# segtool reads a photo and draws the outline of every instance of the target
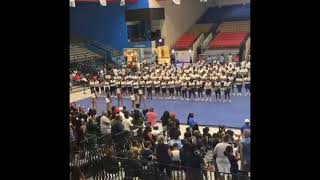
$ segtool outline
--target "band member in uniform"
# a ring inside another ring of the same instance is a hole
[[[106,100],[105,98],[106,102],[106,110],[109,112],[113,111],[112,110],[112,102],[109,92],[106,96]]]
[[[104,86],[106,95],[108,95],[109,94],[110,96],[110,85],[109,80],[107,80],[104,82]]]
[[[215,101],[217,102],[217,101],[221,102],[221,90],[220,92],[221,88],[221,84],[219,78],[214,84],[215,95],[216,99]]]
[[[198,98],[199,102],[201,97],[201,101],[205,100],[203,98],[203,82],[199,76],[198,79],[196,82],[196,86],[198,94]]]
[[[160,95],[160,85],[161,83],[157,77],[156,79],[153,83],[155,91],[155,97],[159,99]]]
[[[163,79],[160,83],[162,94],[162,98],[160,99],[166,99],[166,90],[167,92],[166,88],[167,90],[167,85],[166,80]]]
[[[212,84],[210,80],[208,79],[205,83],[204,87],[206,94],[206,101],[210,100],[209,101],[211,102],[212,101],[211,97],[212,91]]]
[[[97,92],[97,97],[99,94],[99,89],[100,91],[99,85],[99,81],[97,80],[95,80],[94,83],[95,92]]]
[[[224,83],[224,90],[225,88],[224,93],[225,101],[228,101],[228,99],[230,103],[231,102],[230,95],[231,83],[227,78],[226,81]]]
[[[99,82],[100,88],[100,97],[103,93],[104,95],[105,90],[104,89],[104,80],[100,80],[100,84]]]
[[[92,104],[92,109],[98,110],[97,109],[97,104],[98,92],[94,92],[91,94]]]
[[[188,95],[187,97],[187,92],[188,84],[186,80],[184,79],[183,79],[181,84],[182,96],[181,100],[187,99]]]
[[[130,77],[129,77],[126,82],[126,84],[128,95],[129,96],[133,94],[132,90],[133,84],[133,83]]]
[[[127,82],[124,76],[122,82],[121,80],[122,94],[124,96],[128,96],[127,91]]]
[[[132,107],[131,107],[133,111],[136,107],[137,94],[136,96],[136,94],[132,94],[130,98],[131,98],[131,103]]]
[[[148,100],[149,98],[152,99],[152,87],[153,83],[150,77],[149,80],[148,78],[146,82],[147,96]]]
[[[145,93],[145,82],[143,78],[141,77],[140,81],[139,82],[139,87],[138,91],[139,99],[139,103],[140,105],[143,100],[144,107],[146,107],[144,95]]]
[[[181,100],[181,81],[179,77],[179,75],[175,81],[175,85],[174,83],[176,94],[176,98],[174,96],[174,99],[177,99],[180,97]]]
[[[250,77],[249,77],[246,75],[243,81],[244,81],[245,88],[246,92],[245,96],[249,95],[250,97]]]
[[[174,97],[174,89],[175,83],[173,79],[171,78],[172,79],[168,81],[169,96],[168,99],[173,99]]]
[[[138,80],[134,80],[133,84],[132,82],[133,88],[133,94],[138,94],[139,86],[139,84]]]
[[[196,99],[195,90],[196,86],[196,82],[194,80],[190,80],[188,84],[189,98],[188,100],[191,100],[191,95],[193,95],[195,101]]]
[[[114,77],[111,77],[110,84],[110,93],[111,97],[116,97],[116,83],[115,85],[116,82]]]
[[[230,89],[232,92],[234,96],[235,94],[234,95],[234,90],[235,82],[234,77],[232,72],[230,72],[227,78],[231,85],[230,84]]]
[[[116,90],[117,96],[118,106],[123,106],[123,97],[122,93],[123,95],[122,90],[122,84],[121,79],[120,79],[115,82],[119,82],[117,83],[116,84]]]
[[[95,89],[94,91],[94,81],[92,78],[89,82],[89,83],[91,94],[94,93]]]
[[[242,91],[243,77],[242,79],[241,75],[238,75],[236,79],[236,84],[238,92],[237,96],[242,96]]]

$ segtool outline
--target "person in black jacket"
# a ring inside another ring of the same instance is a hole
[[[122,119],[120,115],[116,115],[115,119],[112,121],[111,133],[113,136],[125,130],[124,129],[122,122]]]
[[[160,119],[161,119],[163,132],[163,135],[166,137],[167,128],[169,124],[170,120],[170,113],[167,111],[165,111]]]
[[[233,154],[233,147],[231,146],[227,146],[225,151],[224,154],[224,155],[229,158],[228,159],[231,165],[230,167],[230,171],[232,174],[232,180],[239,180],[239,167],[237,161],[238,163],[239,158],[235,157]]]
[[[160,172],[164,172],[164,169],[167,175],[171,175],[171,171],[169,166],[167,166],[171,163],[171,159],[169,155],[170,153],[170,147],[169,145],[164,143],[165,137],[161,135],[158,138],[158,144],[156,145],[155,152],[157,160],[157,161],[159,164],[159,170]]]

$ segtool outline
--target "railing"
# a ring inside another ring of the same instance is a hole
[[[91,177],[95,180],[103,180],[110,179],[114,180],[131,179],[131,180],[136,179],[155,180],[159,179],[190,180],[199,180],[203,179],[210,180],[250,180],[250,173],[242,171],[235,173],[227,173],[214,171],[214,167],[210,165],[200,168],[195,168],[182,166],[181,163],[163,164],[153,159],[148,161],[144,160],[132,159],[127,158],[125,154],[130,149],[131,141],[135,139],[142,144],[142,140],[139,136],[135,136],[130,132],[126,131],[117,134],[113,136],[109,135],[96,136],[92,135],[78,142],[74,140],[70,142],[70,164],[71,168],[78,167],[80,168],[87,178]],[[113,149],[114,153],[112,157],[106,157],[106,151],[107,147]]]

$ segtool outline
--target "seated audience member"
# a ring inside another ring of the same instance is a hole
[[[183,146],[182,145],[180,138],[179,140],[179,135],[177,132],[175,136],[174,134],[168,143],[170,146],[174,146],[172,145],[177,144],[179,149]]]
[[[134,179],[136,177],[141,177],[142,168],[142,164],[137,160],[138,156],[135,153],[135,152],[129,150],[127,153],[128,157],[123,164],[125,173],[125,179]]]

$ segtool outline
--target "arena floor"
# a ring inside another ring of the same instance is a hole
[[[159,119],[165,110],[177,112],[177,116],[181,123],[186,123],[188,113],[193,111],[195,118],[199,125],[210,126],[214,126],[223,125],[230,128],[240,128],[244,123],[244,119],[250,118],[250,96],[246,96],[231,96],[232,103],[212,102],[202,102],[174,100],[152,99],[154,100],[146,99],[146,105],[148,108],[153,107],[158,114]],[[87,108],[91,107],[91,103],[90,94],[88,90],[85,95],[83,92],[73,93],[70,96],[70,101],[75,102],[79,105],[83,105]],[[105,102],[104,97],[99,97],[98,104],[98,113],[105,109]],[[124,98],[124,104],[130,111],[131,103],[128,98]],[[113,104],[116,105],[117,100],[113,98]],[[141,108],[145,108],[143,104]]]

